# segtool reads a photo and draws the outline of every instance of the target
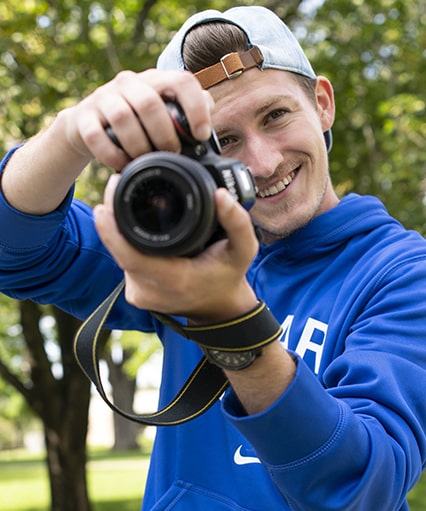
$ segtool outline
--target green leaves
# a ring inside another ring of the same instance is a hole
[[[352,191],[377,195],[384,201],[390,212],[408,226],[426,234],[425,205],[426,183],[426,137],[424,81],[426,77],[425,54],[426,40],[426,10],[423,4],[413,0],[372,0],[366,1],[326,0],[309,25],[308,34],[303,44],[311,55],[316,71],[329,77],[334,85],[337,107],[336,119],[333,131],[334,145],[330,160],[331,171],[334,182],[341,193]]]
[[[318,73],[328,76],[334,85],[337,107],[336,123],[333,130],[334,144],[330,159],[332,178],[339,193],[358,192],[378,195],[384,201],[391,213],[401,219],[407,227],[416,228],[425,235],[426,151],[425,102],[424,87],[426,71],[426,6],[417,0],[326,0],[322,2],[282,2],[271,0],[260,3],[273,9],[288,22],[295,31]],[[157,57],[174,32],[192,12],[208,8],[225,9],[235,4],[229,0],[195,0],[185,5],[176,0],[127,0],[98,2],[90,0],[68,0],[60,2],[3,0],[0,6],[0,152],[20,141],[35,134],[59,110],[76,102],[123,69],[141,70],[155,66]],[[95,163],[89,176],[81,180],[78,193],[81,198],[94,202],[99,200],[108,174]]]

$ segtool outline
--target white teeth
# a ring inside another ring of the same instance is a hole
[[[258,192],[258,196],[261,198],[269,197],[277,194],[283,191],[293,180],[295,176],[295,172],[293,171],[287,176],[283,179],[274,185],[266,189],[262,190]]]

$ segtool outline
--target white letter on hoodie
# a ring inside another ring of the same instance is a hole
[[[314,372],[318,374],[326,338],[328,327],[328,325],[310,317],[306,323],[299,342],[295,352],[303,359],[307,351],[311,351],[315,353],[315,365]],[[321,343],[313,342],[314,334],[316,339],[321,338]]]

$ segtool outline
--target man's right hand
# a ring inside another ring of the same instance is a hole
[[[124,71],[74,106],[60,112],[50,127],[29,141],[15,153],[8,163],[2,177],[1,186],[6,198],[13,207],[26,213],[41,215],[51,212],[61,204],[75,180],[93,157],[105,165],[119,171],[131,160],[154,149],[161,150],[180,151],[180,143],[164,102],[165,98],[178,101],[184,110],[194,137],[200,140],[209,139],[211,128],[210,111],[213,105],[210,94],[202,89],[197,79],[191,73],[176,71],[161,71],[152,69],[139,73]],[[111,126],[123,149],[116,146],[105,132],[106,126]]]

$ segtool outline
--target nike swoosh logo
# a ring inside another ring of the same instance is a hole
[[[234,456],[234,460],[235,464],[239,465],[243,465],[257,463],[261,463],[259,459],[259,458],[251,456],[243,456],[241,453],[241,448],[244,446],[240,445],[235,452]]]

